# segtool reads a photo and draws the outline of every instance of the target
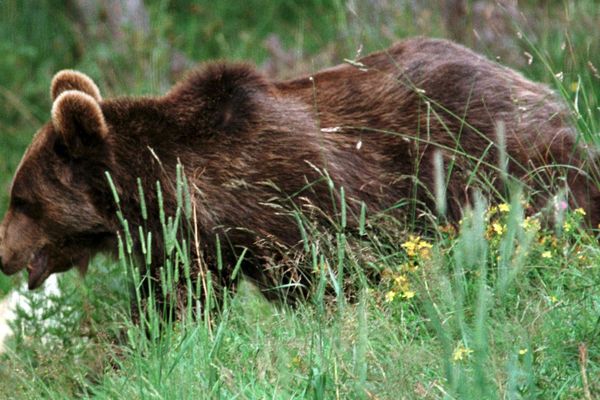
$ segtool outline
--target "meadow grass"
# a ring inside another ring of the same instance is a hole
[[[306,262],[315,277],[310,299],[293,307],[266,301],[252,284],[244,282],[236,294],[225,294],[225,302],[212,312],[210,305],[200,318],[185,317],[177,323],[162,320],[156,308],[165,304],[148,304],[139,324],[132,322],[130,303],[138,301],[135,288],[145,284],[130,253],[131,241],[125,230],[117,263],[101,256],[94,259],[85,280],[70,272],[59,278],[60,294],[47,297],[26,293],[35,313],[20,311],[14,325],[15,333],[0,361],[0,398],[309,398],[313,399],[348,398],[382,399],[419,398],[595,398],[600,392],[600,289],[600,248],[593,232],[583,229],[581,210],[565,210],[561,224],[546,229],[536,216],[525,218],[523,201],[518,190],[503,204],[488,204],[480,197],[466,214],[459,229],[441,223],[419,235],[406,223],[363,212],[359,232],[346,233],[342,219],[336,220],[332,232],[318,234],[300,214],[296,217],[305,229]],[[6,56],[0,64],[0,185],[6,188],[25,146],[49,112],[48,83],[55,70],[73,66],[89,72],[108,93],[159,93],[168,80],[168,47],[175,46],[192,59],[228,57],[263,62],[269,54],[258,45],[271,32],[277,32],[284,44],[305,60],[322,51],[335,53],[352,60],[360,42],[368,49],[384,48],[390,41],[386,28],[400,37],[420,33],[444,35],[437,9],[412,10],[409,2],[401,2],[392,19],[359,8],[360,4],[313,0],[301,8],[284,0],[231,5],[225,2],[154,1],[147,4],[155,26],[145,43],[135,42],[130,61],[106,42],[86,44],[84,52],[64,10],[48,2],[8,1],[1,3],[0,46]],[[598,146],[600,82],[593,69],[600,67],[600,43],[590,34],[600,21],[600,15],[593,1],[565,1],[542,9],[526,2],[523,7],[538,20],[534,34],[513,38],[519,48],[534,56],[533,62],[519,67],[530,78],[553,85],[573,108],[583,141]],[[163,230],[170,259],[190,263],[187,247],[173,239],[189,217],[185,196],[180,196],[180,222],[165,219]],[[7,197],[2,189],[0,211],[7,208]],[[129,235],[147,235],[132,226]],[[370,280],[368,271],[374,271],[382,279]],[[17,283],[4,279],[4,290]],[[116,73],[127,65],[126,78]],[[306,68],[320,68],[318,61]]]

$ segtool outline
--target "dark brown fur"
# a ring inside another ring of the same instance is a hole
[[[270,81],[249,65],[216,63],[204,65],[162,97],[102,99],[94,84],[80,75],[55,79],[52,86],[53,119],[37,133],[16,174],[11,191],[11,204],[0,229],[2,269],[11,274],[28,265],[31,288],[37,287],[50,273],[65,270],[75,264],[83,266],[94,252],[115,247],[115,235],[121,228],[104,172],[109,171],[115,181],[124,214],[133,228],[147,224],[157,239],[160,235],[155,187],[158,180],[164,192],[166,213],[171,215],[176,207],[174,185],[177,162],[181,162],[188,177],[197,218],[201,255],[211,270],[215,270],[215,234],[220,234],[225,267],[221,274],[222,284],[229,284],[229,273],[243,247],[249,249],[249,261],[244,264],[244,273],[269,287],[295,279],[299,271],[288,271],[278,277],[265,279],[264,260],[274,258],[275,249],[297,249],[301,239],[296,224],[284,206],[294,204],[310,214],[317,206],[326,216],[335,212],[326,176],[345,192],[350,210],[357,215],[362,201],[371,213],[385,210],[403,199],[412,199],[433,207],[433,154],[440,150],[446,166],[453,165],[447,192],[449,218],[457,221],[473,187],[491,187],[477,184],[486,177],[501,194],[504,190],[498,172],[497,126],[503,126],[510,174],[536,194],[539,206],[565,184],[556,178],[564,175],[571,194],[570,203],[584,208],[592,225],[600,223],[600,198],[597,184],[586,175],[587,152],[578,142],[566,108],[547,87],[537,84],[458,45],[446,41],[417,38],[398,43],[390,49],[367,56],[353,65],[341,65],[306,77],[283,82]],[[136,180],[139,176],[146,191],[150,221],[141,221]],[[161,266],[161,240],[155,240],[153,267]]]

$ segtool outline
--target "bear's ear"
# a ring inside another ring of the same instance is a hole
[[[67,90],[59,95],[54,102],[51,115],[52,123],[55,129],[61,136],[70,155],[75,158],[81,157],[105,140],[108,134],[108,128],[99,103],[91,96],[80,91],[74,90]]]
[[[55,75],[51,82],[50,93],[52,101],[56,100],[60,94],[68,90],[75,90],[80,91],[89,95],[95,99],[98,102],[102,101],[102,97],[98,88],[91,78],[80,72],[73,70],[62,70]]]

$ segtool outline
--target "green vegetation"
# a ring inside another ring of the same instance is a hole
[[[554,230],[542,228],[537,218],[525,218],[518,194],[505,204],[489,205],[480,199],[457,231],[443,224],[422,237],[396,221],[365,219],[365,235],[351,235],[341,230],[330,232],[333,237],[308,235],[306,242],[316,280],[311,299],[295,307],[269,303],[248,283],[227,300],[220,311],[208,309],[198,322],[188,318],[159,329],[155,303],[139,324],[131,323],[129,277],[134,271],[125,240],[119,263],[97,256],[84,280],[71,271],[59,279],[60,294],[47,297],[28,293],[35,315],[20,311],[6,352],[0,356],[1,398],[309,398],[313,399],[488,398],[597,398],[600,394],[600,281],[600,247],[594,233],[581,229],[581,210],[565,210],[563,224]],[[272,32],[297,65],[280,67],[278,73],[307,72],[354,56],[361,44],[364,52],[385,47],[396,37],[418,34],[445,36],[451,33],[433,2],[403,2],[394,9],[379,9],[336,0],[278,1],[215,2],[178,0],[146,2],[151,28],[144,34],[129,31],[119,43],[100,27],[81,26],[71,5],[57,7],[51,1],[0,1],[0,214],[7,208],[7,187],[22,154],[36,129],[49,117],[50,103],[48,88],[53,73],[62,68],[78,68],[93,76],[106,95],[162,93],[177,75],[172,66],[173,54],[180,51],[189,59],[234,58],[262,62],[278,60],[262,44]],[[545,2],[541,9],[533,1],[522,2],[523,12],[531,22],[523,30],[509,22],[496,41],[482,43],[469,33],[481,24],[474,9],[467,12],[464,41],[492,57],[502,53],[502,61],[559,90],[573,108],[583,141],[600,146],[600,41],[594,35],[600,22],[600,10],[592,0]],[[186,248],[173,247],[171,257],[186,260]],[[374,269],[382,275],[381,282],[370,282],[365,276]],[[0,291],[20,283],[2,277]]]

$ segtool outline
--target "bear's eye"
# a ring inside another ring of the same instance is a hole
[[[19,197],[16,197],[16,196],[11,199],[11,204],[13,208],[18,209],[22,209],[27,207],[27,201]]]
[[[28,201],[23,198],[15,196],[11,200],[11,206],[15,211],[20,212],[33,218],[39,218],[41,215],[41,208],[34,203]]]

